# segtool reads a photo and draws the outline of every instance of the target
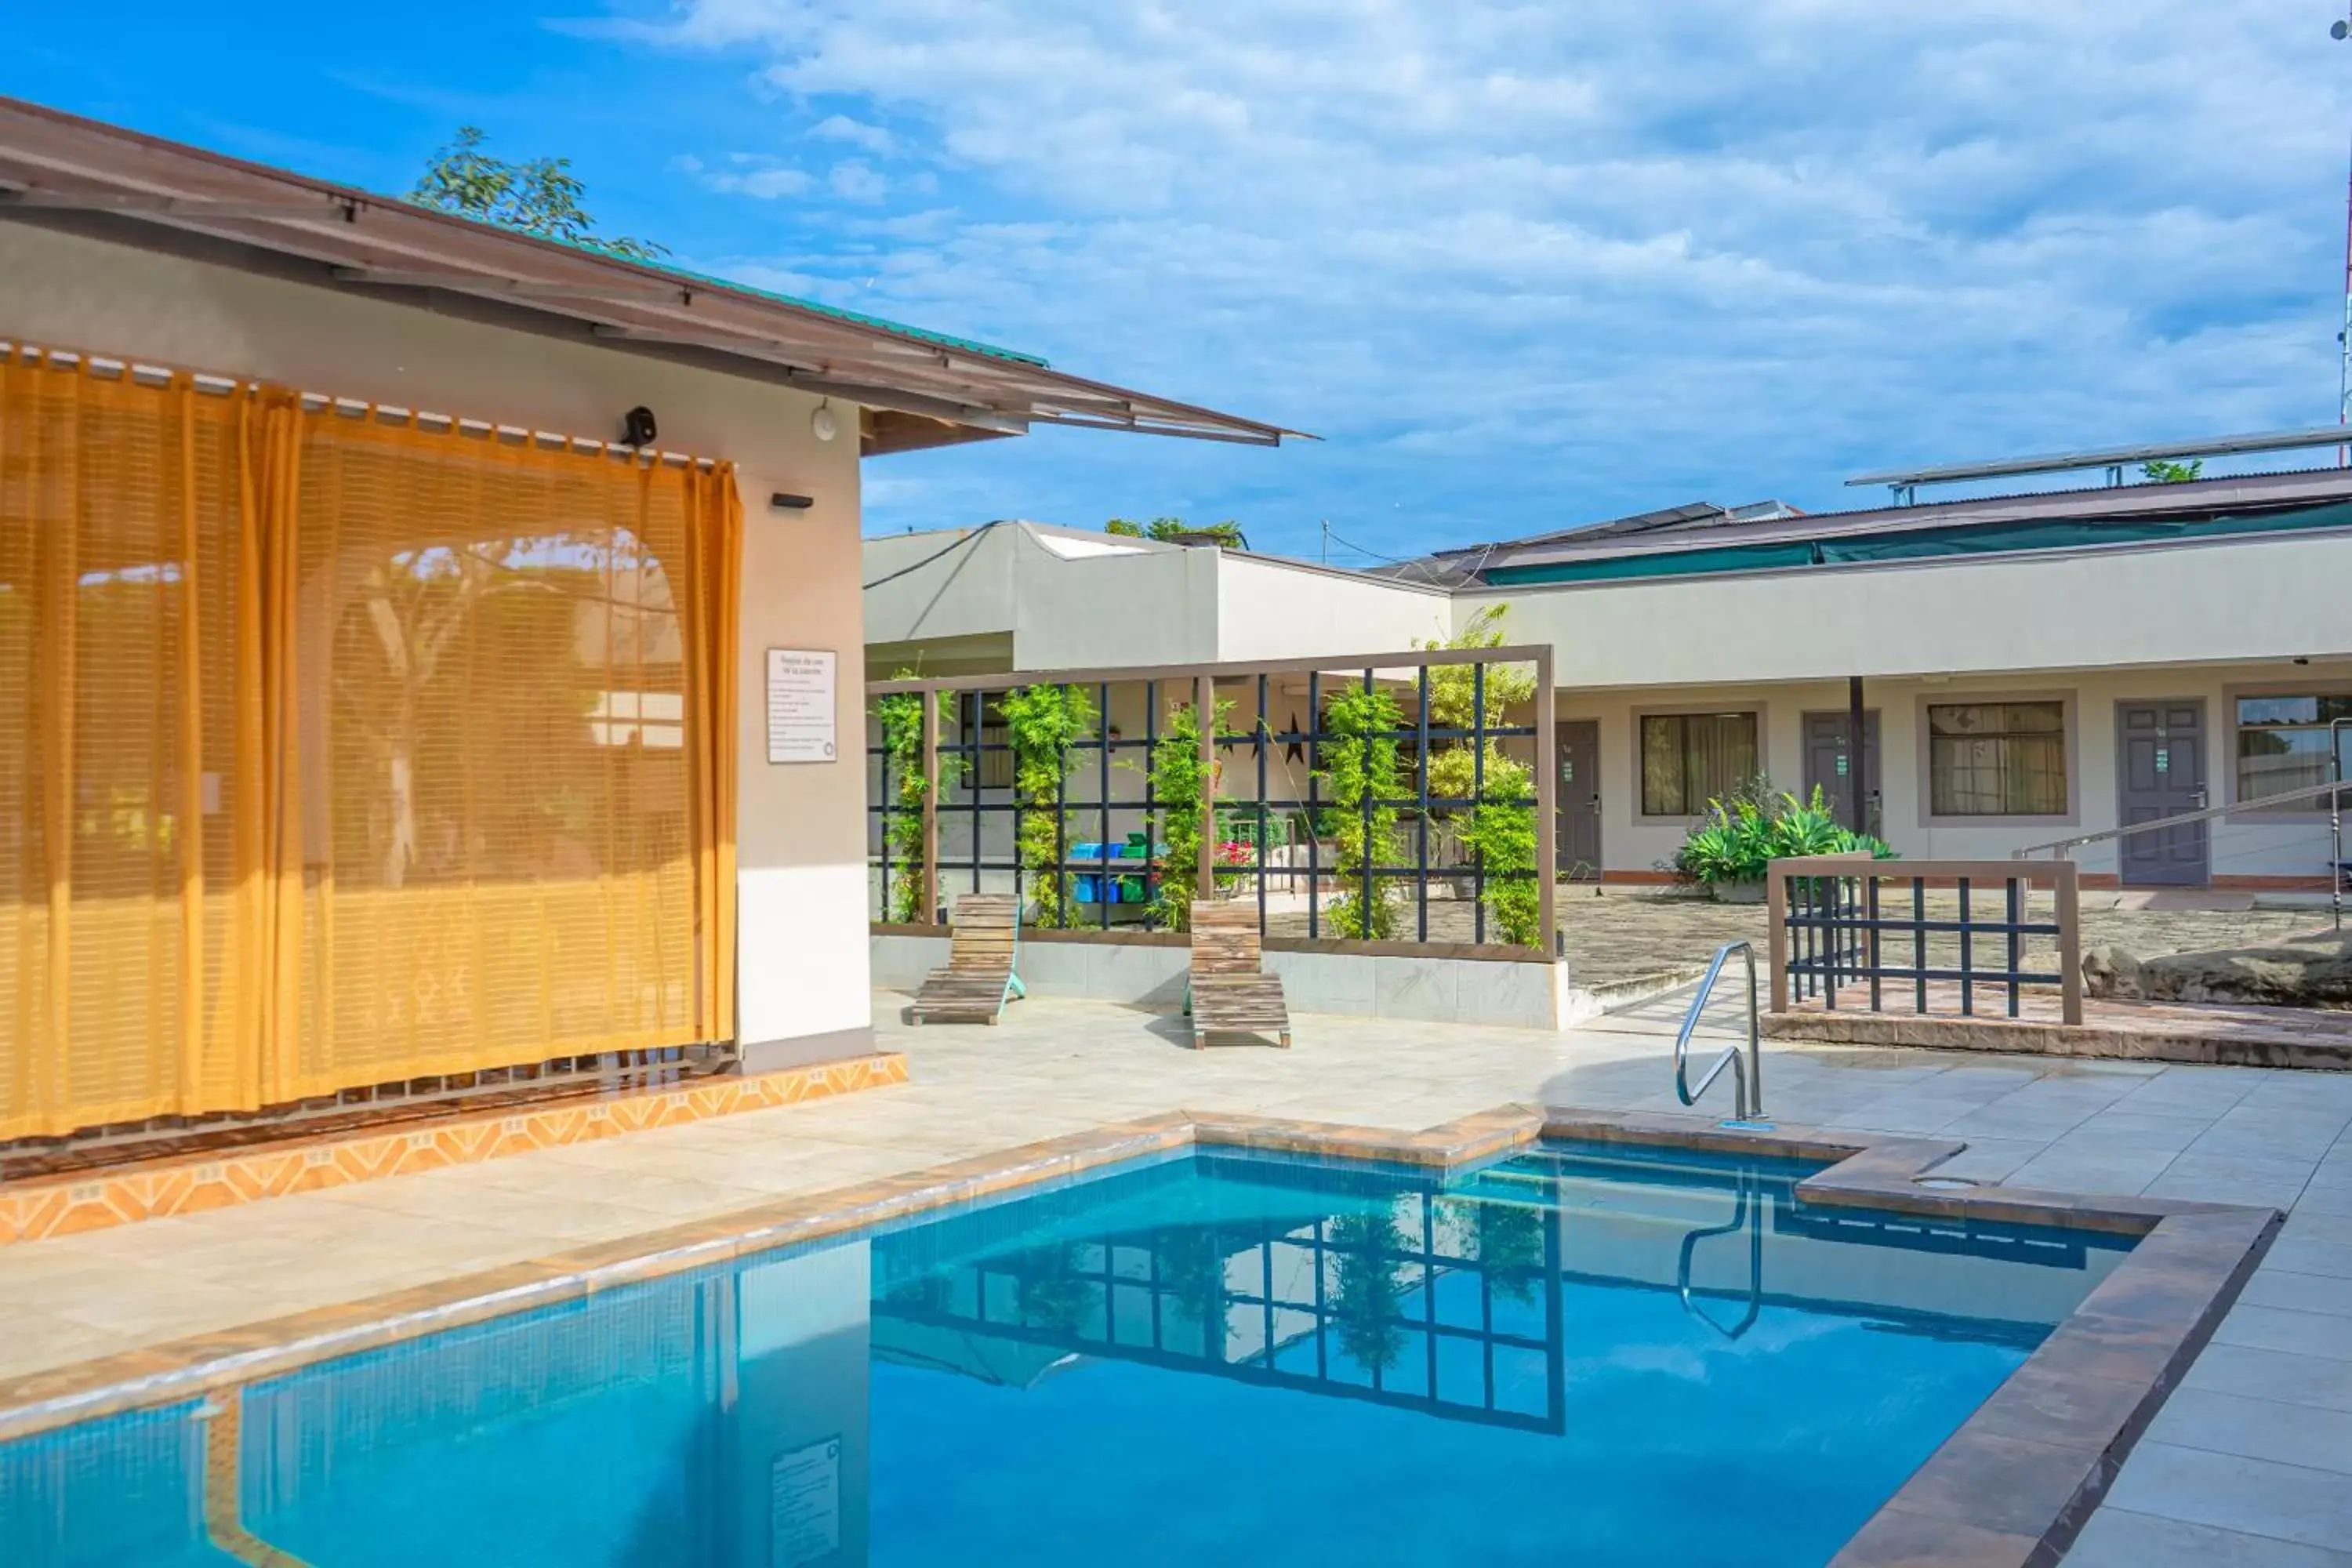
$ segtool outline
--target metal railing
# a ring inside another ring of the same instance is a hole
[[[1742,940],[1726,943],[1717,951],[1699,985],[1689,1010],[1678,1030],[1675,1047],[1675,1087],[1679,1100],[1685,1106],[1693,1106],[1728,1065],[1734,1072],[1736,1121],[1745,1123],[1761,1117],[1760,1046],[1756,963],[1751,942]],[[1687,1047],[1728,956],[1736,951],[1745,958],[1748,982],[1747,1032],[1747,1061],[1743,1064],[1738,1044],[1727,1047],[1694,1089],[1687,1080]]]
[[[1895,994],[1910,992],[1911,1011],[1925,1016],[1934,996],[1949,994],[1962,1017],[1977,1016],[1979,991],[2004,994],[2006,1016],[2019,1019],[2025,988],[2053,986],[2060,991],[2060,1022],[2071,1025],[2083,1021],[2078,868],[2073,861],[1883,861],[1848,854],[1774,860],[1768,870],[1770,1011],[1786,1014],[1793,1001],[1818,1001],[1825,1010],[1889,1011],[1887,981],[1895,982]],[[2029,969],[2024,942],[2028,937],[2054,939],[2054,967]],[[1929,886],[1954,889],[1957,907],[1948,916],[1929,905]],[[2053,894],[2050,918],[2030,918],[2029,894],[2039,887]],[[1992,889],[1999,889],[1998,914],[1988,914],[1976,900]],[[1893,900],[1881,899],[1890,883],[1898,889]]]
[[[2302,805],[2308,809],[2325,802],[2329,839],[2327,878],[2334,926],[2342,930],[2344,894],[2352,877],[2352,863],[2346,860],[2343,837],[2343,802],[2347,791],[2342,773],[2342,734],[2352,720],[2337,719],[2328,724],[2330,783],[2300,787],[2053,841],[2027,846],[2012,852],[2012,858],[2022,860],[2044,854],[2055,858],[2071,858],[2074,850],[2088,846],[2178,830],[2232,819],[2250,819],[2253,826],[2271,827],[2263,815]]]
[[[1677,1292],[1685,1311],[1704,1322],[1727,1340],[1739,1340],[1755,1323],[1760,1315],[1763,1295],[1761,1280],[1764,1228],[1767,1208],[1753,1175],[1744,1170],[1738,1177],[1736,1209],[1732,1220],[1720,1226],[1702,1226],[1686,1232],[1680,1244],[1677,1275]],[[1744,1232],[1748,1237],[1748,1280],[1745,1312],[1736,1324],[1727,1325],[1704,1307],[1692,1282],[1695,1250],[1699,1241]]]

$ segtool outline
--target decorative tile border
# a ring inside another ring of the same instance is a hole
[[[1550,1137],[1836,1162],[1797,1185],[1802,1201],[2133,1235],[2140,1238],[2112,1271],[1840,1552],[1831,1568],[2050,1568],[2063,1553],[2162,1403],[2228,1310],[2284,1219],[2275,1209],[2128,1197],[2094,1197],[1992,1186],[1923,1187],[1918,1180],[1966,1146],[1957,1142],[1790,1127],[1738,1131],[1699,1118],[1550,1110],[1513,1104],[1413,1133],[1250,1116],[1180,1112],[1129,1121],[533,1260],[459,1279],[47,1372],[0,1385],[0,1442],[126,1410],[190,1399],[312,1363],[457,1326],[1018,1190],[1061,1185],[1097,1167],[1189,1147],[1231,1147],[1455,1169]]]
[[[572,1096],[535,1106],[467,1114],[462,1109],[432,1122],[149,1163],[104,1172],[0,1184],[0,1246],[36,1240],[578,1143],[626,1133],[802,1102],[907,1081],[905,1056],[887,1051],[760,1075],[710,1077],[679,1087],[600,1097]]]

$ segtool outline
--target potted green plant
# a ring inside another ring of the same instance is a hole
[[[1766,896],[1765,872],[1772,860],[1804,856],[1864,853],[1877,858],[1895,858],[1895,852],[1879,837],[1854,832],[1837,822],[1818,785],[1808,800],[1790,792],[1773,792],[1759,780],[1759,786],[1728,800],[1711,799],[1706,816],[1692,827],[1670,866],[1679,879],[1701,886],[1721,902],[1760,903]]]

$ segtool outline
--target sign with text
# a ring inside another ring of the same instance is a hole
[[[835,1436],[776,1457],[771,1464],[771,1568],[799,1568],[835,1557],[841,1542],[840,1438]]]
[[[767,760],[772,764],[834,762],[837,755],[835,705],[836,685],[836,655],[831,651],[766,649]]]

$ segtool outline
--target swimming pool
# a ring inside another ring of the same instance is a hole
[[[1301,1563],[1822,1564],[2126,1254],[2130,1242],[2105,1235],[1799,1204],[1792,1189],[1816,1165],[1621,1146],[1552,1144],[1450,1175],[1202,1149],[1136,1162],[1061,1187],[607,1292],[304,1368],[205,1399],[89,1422],[0,1447],[0,1563],[53,1564],[695,1564],[1194,1563],[1223,1552]]]

